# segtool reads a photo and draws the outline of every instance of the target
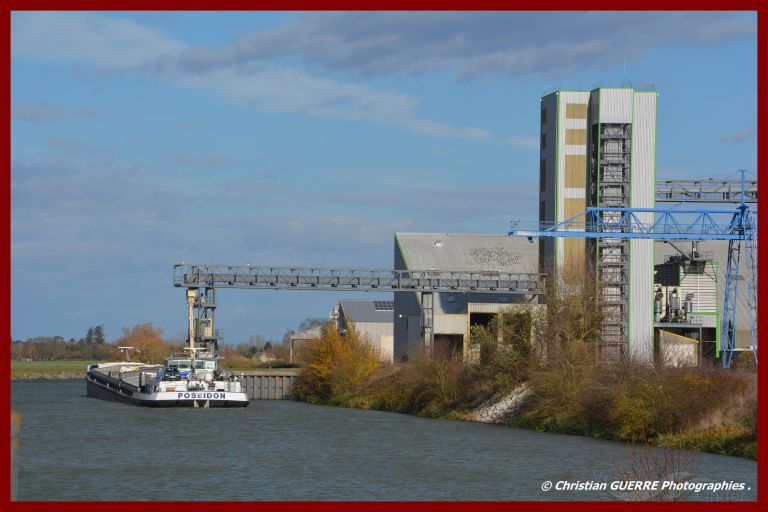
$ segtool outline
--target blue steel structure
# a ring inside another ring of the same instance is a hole
[[[531,240],[538,237],[593,238],[629,239],[633,238],[671,240],[728,240],[729,244],[721,336],[721,359],[723,367],[730,368],[735,346],[737,299],[739,269],[742,247],[746,257],[746,277],[751,335],[751,347],[757,364],[757,228],[756,217],[747,203],[745,191],[745,170],[741,170],[741,191],[739,207],[729,209],[680,209],[589,207],[584,212],[551,226],[532,230],[513,229],[507,233],[511,236],[526,236]],[[639,213],[654,213],[654,223],[643,223],[637,218]],[[729,223],[724,220],[725,216],[730,216]]]

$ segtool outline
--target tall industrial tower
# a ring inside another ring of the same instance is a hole
[[[541,98],[540,228],[544,229],[578,215],[591,206],[646,208],[654,208],[656,115],[657,92],[634,91],[630,88],[600,88],[590,91],[557,91]],[[652,360],[653,353],[653,240],[606,238],[588,241],[578,238],[547,238],[540,241],[540,270],[555,278],[553,282],[566,283],[569,276],[584,276],[587,258],[593,259],[598,289],[597,300],[603,319],[600,349],[608,359],[627,352],[644,360]],[[652,214],[642,214],[642,222],[653,222]],[[575,223],[571,229],[584,229]]]

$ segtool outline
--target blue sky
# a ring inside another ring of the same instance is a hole
[[[12,16],[11,98],[12,102],[12,338],[51,335],[81,338],[90,325],[105,324],[108,339],[118,338],[121,327],[152,321],[170,337],[185,337],[184,291],[172,287],[172,266],[176,261],[283,266],[392,268],[394,231],[505,233],[511,220],[537,221],[539,98],[554,90],[630,85],[659,90],[657,158],[658,178],[724,177],[743,167],[756,172],[756,14],[723,12],[565,13],[359,13],[15,12]],[[327,317],[338,296],[328,293],[222,290],[216,322],[233,345],[256,335],[277,339],[306,317]],[[386,293],[348,297],[388,299]]]

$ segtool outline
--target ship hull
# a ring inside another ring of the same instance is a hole
[[[223,408],[246,407],[249,403],[249,399],[246,393],[240,392],[218,391],[168,391],[149,393],[141,393],[136,386],[108,377],[97,372],[89,371],[86,378],[87,388],[87,396],[100,399],[141,406],[166,408],[173,407]]]

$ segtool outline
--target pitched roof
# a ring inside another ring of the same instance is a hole
[[[394,316],[394,307],[392,301],[368,300],[356,300],[342,299],[339,303],[344,315],[349,319],[356,323],[365,322],[369,322],[392,323]]]
[[[396,233],[395,236],[407,268],[413,270],[441,270],[474,271],[485,270],[511,272],[538,272],[538,241],[529,242],[527,238],[492,234],[412,233]]]

